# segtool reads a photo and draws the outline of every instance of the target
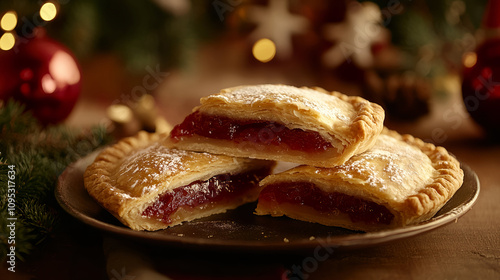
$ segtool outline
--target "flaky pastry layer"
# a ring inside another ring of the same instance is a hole
[[[385,129],[378,139],[374,147],[364,153],[353,156],[345,164],[330,168],[318,168],[310,166],[300,166],[278,174],[270,175],[260,182],[264,187],[277,183],[284,183],[305,182],[312,183],[321,190],[327,192],[336,192],[374,202],[387,208],[395,216],[390,225],[366,225],[362,223],[353,223],[344,216],[331,215],[315,212],[313,208],[294,205],[277,206],[259,202],[256,211],[258,215],[269,215],[278,216],[285,215],[298,219],[357,230],[369,231],[411,225],[428,219],[435,215],[444,204],[450,199],[463,183],[463,172],[458,161],[443,148],[434,146],[410,135],[401,135],[396,132]]]
[[[143,211],[156,200],[160,195],[199,180],[203,181],[220,174],[235,174],[260,168],[273,166],[274,162],[240,158],[179,150],[171,148],[161,141],[166,135],[149,134],[145,132],[141,132],[135,136],[123,139],[116,144],[102,151],[85,171],[84,178],[85,187],[90,195],[101,205],[124,224],[135,230],[156,230],[215,213],[220,213],[238,206],[244,203],[256,200],[258,191],[251,191],[225,204],[207,206],[205,210],[196,208],[192,213],[173,213],[179,217],[173,219],[174,223],[167,225],[161,221],[155,219],[142,216]]]
[[[341,164],[355,154],[361,153],[373,146],[377,137],[383,129],[384,111],[379,105],[370,102],[360,97],[352,97],[336,92],[328,92],[319,88],[300,88],[283,85],[257,85],[253,86],[243,86],[225,89],[218,93],[201,99],[201,105],[192,110],[207,115],[225,117],[242,121],[253,120],[273,122],[283,125],[289,129],[299,129],[316,132],[334,147],[324,152],[310,153],[283,149],[283,147],[276,147],[262,143],[235,143],[229,140],[215,139],[197,135],[181,137],[172,141],[174,146],[183,149],[208,152],[233,156],[292,162],[316,166],[329,167]]]

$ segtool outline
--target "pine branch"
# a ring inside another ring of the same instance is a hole
[[[58,205],[53,194],[58,177],[68,164],[90,153],[96,149],[111,142],[111,138],[106,132],[105,127],[95,127],[88,131],[82,131],[69,128],[63,125],[44,127],[20,104],[9,101],[0,110],[0,131],[2,136],[0,144],[0,212],[0,250],[1,258],[5,258],[9,248],[13,244],[8,244],[9,232],[7,228],[7,218],[11,216],[8,210],[8,177],[9,165],[15,166],[15,199],[16,231],[15,239],[16,255],[21,261],[34,250],[38,245],[51,236],[61,221],[60,216],[61,209]]]

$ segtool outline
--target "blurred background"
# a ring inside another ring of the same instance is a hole
[[[387,113],[387,124],[403,130],[421,128],[415,134],[438,143],[465,129],[477,134],[484,131],[469,120],[461,89],[466,69],[477,64],[477,47],[491,36],[488,32],[497,23],[485,24],[486,0],[369,1],[337,0],[208,0],[204,1],[174,0],[121,1],[111,0],[66,0],[38,1],[19,0],[1,2],[2,30],[0,44],[0,93],[3,100],[13,97],[33,107],[48,107],[36,114],[43,122],[54,123],[64,121],[69,125],[87,126],[107,120],[120,123],[126,135],[154,123],[157,115],[175,125],[198,104],[199,97],[218,92],[222,88],[245,84],[280,83],[298,86],[317,86],[351,95],[360,95],[383,106]],[[57,51],[68,53],[66,60],[59,59],[60,78],[52,73],[48,66]],[[473,97],[468,100],[473,110],[483,98]],[[491,76],[483,75],[485,81],[492,81]]]

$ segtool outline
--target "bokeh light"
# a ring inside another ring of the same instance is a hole
[[[464,54],[463,57],[462,62],[463,60],[463,65],[468,68],[470,68],[474,66],[477,62],[477,54],[474,52],[468,52]]]
[[[276,47],[274,43],[274,42],[269,39],[265,38],[259,40],[253,45],[252,52],[254,57],[258,60],[265,63],[271,61],[274,57],[276,53]]]
[[[40,16],[43,20],[47,21],[51,21],[52,20],[56,17],[57,13],[57,9],[54,3],[48,2],[47,1],[40,9]]]
[[[107,114],[112,121],[119,123],[129,123],[133,118],[133,113],[131,109],[125,105],[119,104],[114,104],[110,106],[109,106],[107,110]]]
[[[0,37],[0,49],[6,51],[7,51],[13,48],[15,44],[15,36],[11,33],[7,32]]]
[[[0,27],[5,31],[11,31],[16,27],[17,23],[17,14],[13,11],[9,11],[3,15],[0,21]]]

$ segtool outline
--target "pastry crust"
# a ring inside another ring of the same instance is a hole
[[[259,188],[249,192],[229,204],[208,206],[203,209],[197,209],[192,213],[174,213],[176,216],[173,223],[168,225],[158,220],[141,216],[142,212],[157,199],[159,195],[198,180],[203,181],[220,174],[235,174],[264,167],[270,168],[275,163],[268,161],[256,160],[178,150],[169,147],[159,140],[167,136],[140,132],[136,136],[123,139],[116,144],[102,151],[85,171],[84,178],[85,187],[90,195],[100,204],[124,224],[135,230],[156,230],[215,213],[220,213],[251,201],[255,201],[258,195]]]
[[[193,109],[205,115],[221,117],[227,117],[234,120],[246,121],[251,120],[273,122],[284,125],[287,129],[297,129],[316,132],[334,147],[324,152],[312,153],[294,150],[288,150],[263,143],[246,142],[238,143],[228,140],[210,138],[197,135],[183,136],[174,139],[171,135],[170,140],[175,147],[189,150],[209,152],[233,156],[246,157],[291,162],[326,167],[332,167],[343,163],[352,156],[368,149],[373,146],[377,137],[383,129],[384,111],[379,105],[370,102],[360,97],[352,97],[336,92],[328,92],[320,88],[299,88],[283,85],[256,85],[254,86],[243,86],[225,89],[218,93],[201,99],[201,105]]]
[[[463,172],[460,168],[459,162],[442,147],[438,147],[409,135],[401,135],[394,131],[385,129],[373,148],[361,154],[354,156],[344,164],[333,168],[319,168],[308,166],[300,166],[275,175],[270,175],[260,182],[265,187],[276,183],[289,182],[287,183],[304,182],[312,183],[321,190],[327,192],[337,192],[365,200],[374,202],[385,207],[395,216],[390,225],[381,224],[369,225],[362,223],[354,223],[345,215],[327,215],[316,212],[310,207],[298,207],[294,205],[271,205],[259,202],[255,214],[277,216],[286,215],[297,219],[357,230],[369,231],[411,225],[429,219],[450,199],[463,183]]]

